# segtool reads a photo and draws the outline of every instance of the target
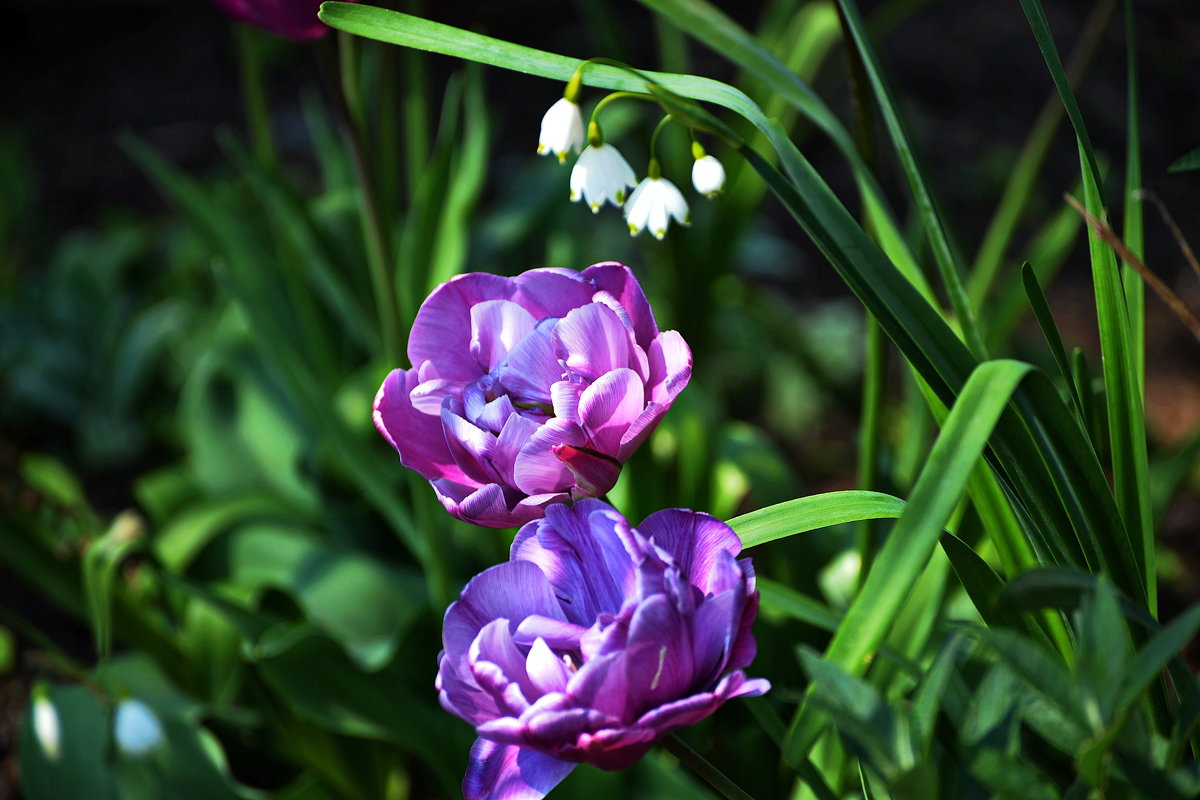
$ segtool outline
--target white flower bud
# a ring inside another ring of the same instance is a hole
[[[723,191],[726,175],[723,166],[718,159],[710,155],[706,155],[694,161],[692,172],[693,185],[697,192],[707,197],[713,197]]]
[[[61,755],[61,729],[59,716],[57,710],[49,696],[49,692],[43,686],[34,690],[34,697],[32,706],[33,722],[33,728],[37,741],[48,760],[57,761]]]
[[[120,702],[116,711],[114,730],[117,746],[126,755],[137,757],[144,755],[158,747],[164,739],[164,735],[161,723],[149,706],[137,699],[127,699]]]

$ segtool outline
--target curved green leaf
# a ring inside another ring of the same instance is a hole
[[[852,490],[832,492],[795,499],[767,507],[729,520],[729,524],[742,539],[744,547],[751,547],[824,527],[870,519],[898,518],[906,504],[903,500],[884,493]]]

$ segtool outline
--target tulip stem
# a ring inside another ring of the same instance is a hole
[[[256,32],[247,25],[240,23],[233,23],[239,54],[239,69],[247,124],[254,146],[254,152],[260,164],[269,168],[276,165],[276,156],[266,99],[261,59],[255,38]]]
[[[753,800],[752,796],[742,789],[713,765],[705,759],[675,734],[670,734],[662,742],[665,749],[707,782],[723,797],[729,800]]]
[[[353,37],[339,32],[338,44],[339,56],[335,58],[324,41],[319,44],[318,53],[357,179],[361,211],[361,223],[368,268],[380,329],[382,348],[388,364],[397,364],[400,358],[399,344],[400,338],[396,294],[390,270],[393,263],[387,225],[383,217],[367,151],[360,94],[357,85],[357,63],[354,58],[355,48]]]

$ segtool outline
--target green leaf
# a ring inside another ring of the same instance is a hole
[[[1022,265],[1021,273],[1023,285],[1031,308],[1067,388],[1069,397],[1082,418],[1082,404],[1063,342],[1048,303],[1036,276],[1028,261]]]
[[[868,37],[856,4],[853,0],[836,0],[842,12],[843,24],[852,39],[860,58],[915,202],[919,216],[952,307],[970,348],[978,358],[986,358],[985,344],[962,281],[962,268],[957,262],[945,231],[945,227],[918,163],[881,66]]]
[[[905,719],[899,717],[883,697],[870,684],[851,675],[806,648],[800,648],[798,656],[811,681],[809,695],[812,701],[829,712],[837,728],[852,739],[865,753],[871,765],[889,780],[895,780],[915,766],[917,759],[917,748]]]
[[[98,800],[113,800],[116,796],[116,787],[104,761],[111,746],[111,722],[108,714],[91,691],[82,686],[63,686],[50,688],[47,699],[53,706],[57,715],[60,735],[59,757],[53,759],[41,745],[34,731],[32,703],[26,706],[18,744],[21,774],[21,792],[30,800],[60,800],[64,798],[94,798]]]
[[[132,512],[126,512],[116,517],[106,533],[88,547],[83,559],[83,583],[88,615],[92,624],[97,652],[102,660],[110,655],[112,643],[112,600],[116,590],[114,583],[119,567],[128,556],[145,546],[143,525],[140,518]]]
[[[1072,728],[1073,734],[1082,735],[1089,731],[1078,687],[1064,663],[1030,638],[1014,632],[1002,629],[978,630],[973,631],[983,644],[997,654],[1003,663],[1052,706]]]
[[[1094,183],[1100,185],[1101,175],[1091,142],[1079,108],[1056,47],[1040,0],[1020,0],[1039,48],[1074,129],[1081,149],[1081,157],[1085,164],[1085,179],[1089,173]]]
[[[877,492],[846,490],[799,498],[774,505],[729,520],[729,524],[743,541],[743,546],[748,548],[790,536],[830,526],[867,519],[883,519],[899,517],[905,505],[904,501],[887,494]]]
[[[943,700],[955,677],[960,653],[965,647],[967,640],[960,636],[952,636],[938,653],[927,673],[914,698],[911,713],[911,728],[914,740],[918,743],[922,761],[928,756],[933,739],[937,715],[943,704]]]
[[[1200,147],[1175,160],[1168,168],[1168,172],[1175,172],[1188,171],[1200,169]]]
[[[1095,714],[1091,724],[1098,729],[1113,719],[1118,692],[1134,654],[1133,645],[1119,607],[1118,597],[1110,582],[1100,575],[1092,593],[1084,597],[1079,613],[1077,654],[1075,669],[1081,688],[1088,696],[1089,712]]]
[[[447,754],[466,752],[472,735],[469,726],[449,720],[444,712],[409,691],[407,677],[397,673],[397,665],[393,664],[377,673],[363,673],[342,654],[332,641],[322,636],[309,636],[299,640],[288,650],[257,663],[264,680],[301,716],[340,734],[391,742],[420,757],[439,777],[444,795],[451,796],[459,791],[460,776],[447,765]]]
[[[862,675],[904,606],[904,602],[928,562],[953,511],[962,496],[967,481],[1012,394],[1031,369],[1029,365],[1012,361],[992,361],[981,365],[971,377],[949,415],[905,508],[877,557],[865,581],[828,648],[825,659],[853,675]],[[806,753],[822,727],[803,705],[790,727],[785,756],[790,763]]]
[[[405,633],[425,608],[425,584],[417,570],[389,564],[368,555],[331,548],[293,528],[260,524],[246,525],[231,534],[225,546],[232,579],[238,585],[259,590],[272,586],[291,595],[310,621],[340,643],[363,670],[375,671],[389,663]]]
[[[1089,226],[1089,246],[1095,290],[1112,461],[1114,490],[1119,511],[1124,521],[1127,535],[1118,545],[1121,559],[1127,562],[1127,569],[1136,572],[1142,585],[1138,598],[1148,597],[1151,610],[1156,606],[1154,599],[1154,567],[1148,560],[1153,558],[1153,535],[1147,476],[1148,462],[1141,381],[1131,328],[1129,310],[1113,252]],[[1099,187],[1085,171],[1083,177],[1084,201],[1089,213],[1102,220],[1104,213]],[[1081,146],[1080,157],[1082,163],[1084,154]]]
[[[1115,699],[1115,710],[1121,712],[1131,707],[1161,675],[1164,668],[1177,657],[1200,629],[1200,605],[1196,605],[1176,618],[1173,622],[1154,634],[1138,653],[1125,675]],[[1182,695],[1186,687],[1176,685],[1176,691]]]
[[[996,601],[998,606],[1012,612],[1029,611],[1049,607],[1071,610],[1080,607],[1083,598],[1095,590],[1097,577],[1077,570],[1052,568],[1042,568],[1023,573],[1013,578],[1005,587]],[[1119,602],[1122,613],[1126,618],[1146,630],[1155,630],[1158,622],[1141,606],[1124,596],[1120,596]]]

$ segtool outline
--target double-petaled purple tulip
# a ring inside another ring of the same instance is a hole
[[[482,273],[463,274],[441,285],[422,303],[407,343],[412,370],[396,369],[386,378],[374,401],[374,424],[399,453],[402,463],[429,479],[443,505],[457,518],[491,527],[511,527],[538,518],[549,504],[602,495],[614,486],[623,463],[651,433],[692,374],[691,351],[677,331],[660,332],[644,293],[627,266],[605,262],[579,272],[557,268],[533,269],[511,279]]]
[[[241,22],[264,29],[277,35],[300,41],[308,41],[316,39],[328,32],[329,28],[316,17],[323,0],[214,0],[215,4],[228,15]]]
[[[765,679],[748,679],[741,670],[755,657],[755,642],[750,629],[757,612],[758,596],[749,559],[737,560],[741,541],[728,526],[708,514],[669,509],[652,514],[635,530],[615,509],[593,498],[572,505],[548,506],[544,518],[523,526],[512,545],[510,561],[490,568],[473,579],[446,612],[437,684],[443,708],[473,724],[479,737],[472,750],[462,789],[467,800],[534,800],[542,797],[582,761],[609,770],[629,767],[667,733],[698,721],[733,697],[760,695],[770,688]]]

